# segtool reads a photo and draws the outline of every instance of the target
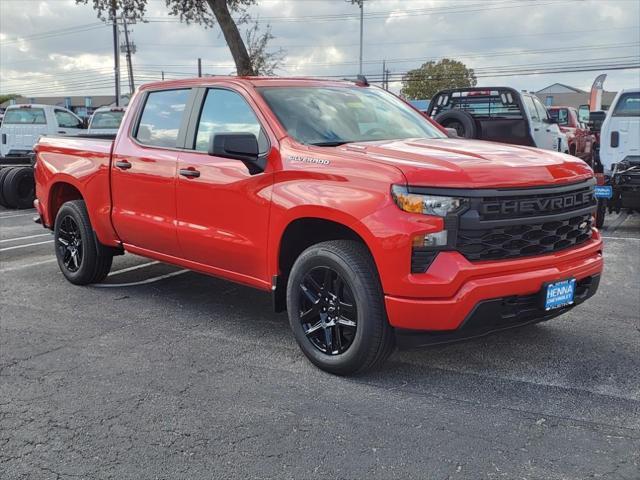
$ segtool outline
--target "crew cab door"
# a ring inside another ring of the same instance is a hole
[[[260,155],[266,156],[270,149],[270,142],[263,127],[264,122],[251,100],[238,91],[225,88],[202,88],[200,92],[200,108],[194,107],[187,137],[187,148],[179,155],[177,185],[177,222],[178,238],[183,258],[210,267],[215,273],[252,284],[269,281],[267,273],[267,244],[272,178],[268,163],[266,171],[251,174],[245,164],[238,160],[209,155],[207,151],[211,136],[220,133],[250,133],[258,137]]]
[[[112,221],[117,234],[125,244],[158,253],[174,256],[179,256],[176,228],[176,172],[179,149],[183,146],[190,102],[191,89],[148,91],[139,103],[137,117],[129,129],[123,126],[113,152],[111,165]]]
[[[559,151],[561,150],[561,145],[560,140],[562,135],[563,135],[558,124],[553,122],[546,108],[538,98],[534,96],[531,96],[541,122],[540,135],[542,148]]]

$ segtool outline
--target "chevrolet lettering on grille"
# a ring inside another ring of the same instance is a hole
[[[553,197],[543,198],[529,198],[520,200],[514,199],[489,202],[483,202],[481,209],[482,214],[514,214],[521,213],[525,214],[538,213],[546,213],[589,205],[594,203],[594,196],[593,191],[587,191]]]

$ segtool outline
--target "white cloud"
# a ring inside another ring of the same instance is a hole
[[[461,58],[484,75],[504,66],[523,68],[533,64],[565,65],[595,63],[613,57],[638,58],[640,2],[621,0],[587,0],[579,2],[540,0],[506,2],[502,0],[367,0],[365,4],[364,74],[380,75],[384,58],[392,73],[400,73],[418,66],[428,59],[442,57]],[[33,1],[1,0],[0,10],[0,92],[15,91],[33,95],[42,94],[110,93],[112,88],[112,39],[109,25],[100,25],[91,6],[78,6],[71,0]],[[275,46],[283,46],[286,51],[284,74],[350,76],[358,72],[359,33],[358,7],[347,2],[315,0],[260,0],[250,13],[260,16],[262,24],[271,23]],[[133,38],[138,46],[134,67],[138,83],[160,79],[163,71],[166,77],[196,74],[197,57],[203,58],[205,74],[227,74],[233,70],[233,62],[219,30],[166,22],[133,25]],[[519,89],[536,90],[556,81],[587,89],[598,72],[591,72],[479,78],[479,84],[507,84]],[[610,71],[605,87],[611,90],[640,84],[640,70],[628,71]],[[149,17],[170,19],[163,1],[150,0]],[[74,32],[62,35],[59,30],[85,25]],[[307,17],[322,16],[332,16],[321,20]],[[55,30],[59,33],[41,35]]]

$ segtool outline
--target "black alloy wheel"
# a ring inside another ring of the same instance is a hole
[[[73,273],[77,272],[81,266],[83,258],[83,253],[82,236],[79,228],[76,222],[72,216],[68,215],[61,220],[58,232],[57,245],[64,268]]]
[[[111,268],[114,252],[99,242],[92,227],[85,203],[81,200],[73,200],[63,204],[56,216],[54,227],[54,247],[59,267],[66,279],[75,285],[86,285],[100,282],[105,279]]]
[[[315,267],[305,275],[300,283],[300,299],[299,303],[300,307],[299,317],[305,334],[313,346],[326,355],[338,355],[347,351],[352,344],[355,337],[357,326],[357,309],[352,291],[339,273],[328,266]]]
[[[290,325],[296,340],[302,351],[313,364],[328,372],[339,375],[349,375],[363,372],[381,365],[394,349],[394,333],[387,320],[382,288],[377,270],[371,254],[364,243],[352,240],[333,240],[312,245],[299,255],[289,273],[287,284],[287,307]]]

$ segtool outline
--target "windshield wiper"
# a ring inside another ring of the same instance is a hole
[[[352,142],[346,141],[325,141],[323,142],[319,142],[311,143],[309,144],[315,146],[328,147],[332,147],[339,146]]]

